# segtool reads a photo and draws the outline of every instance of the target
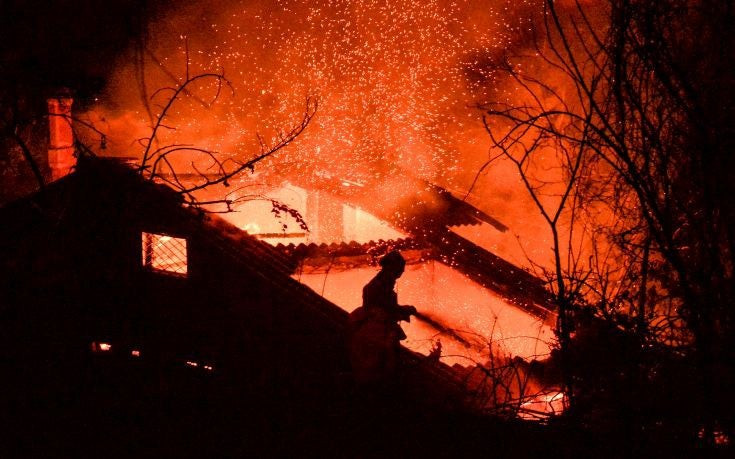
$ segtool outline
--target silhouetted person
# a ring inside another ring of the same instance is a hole
[[[391,251],[380,260],[381,270],[363,289],[363,305],[350,315],[351,334],[350,353],[354,376],[358,384],[367,385],[391,383],[395,375],[400,342],[407,337],[398,323],[402,320],[409,321],[411,315],[417,312],[413,306],[398,305],[397,295],[394,289],[396,280],[403,274],[406,262],[398,251]]]

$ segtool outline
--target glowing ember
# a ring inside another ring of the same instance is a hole
[[[721,446],[725,446],[730,444],[730,436],[725,432],[721,430],[717,429],[712,432],[715,444]],[[706,432],[703,427],[698,433],[698,437],[701,439],[705,438]]]
[[[532,420],[546,417],[550,415],[559,414],[564,410],[566,399],[565,393],[560,392],[553,392],[542,394],[531,397],[521,404],[518,414],[520,418]]]
[[[107,352],[111,351],[112,347],[113,346],[109,343],[103,342],[92,342],[91,347],[92,351],[95,352]]]

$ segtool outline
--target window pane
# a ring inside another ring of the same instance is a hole
[[[158,270],[186,275],[188,270],[187,267],[187,243],[186,239],[164,235],[144,232],[142,235],[142,262],[145,267]]]

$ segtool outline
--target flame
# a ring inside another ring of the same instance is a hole
[[[531,420],[541,419],[550,415],[558,414],[562,413],[565,407],[566,399],[566,393],[555,391],[552,392],[531,396],[521,403],[518,415],[521,418]]]
[[[305,96],[316,95],[320,101],[317,116],[293,145],[256,167],[256,173],[242,178],[232,188],[207,191],[225,193],[238,186],[280,187],[284,179],[303,185],[329,176],[347,190],[370,182],[375,190],[375,199],[386,213],[396,211],[407,196],[428,195],[404,176],[416,177],[440,185],[511,227],[505,234],[486,226],[452,228],[459,234],[520,266],[553,266],[548,229],[510,162],[496,161],[468,195],[478,170],[491,155],[480,111],[471,107],[490,101],[524,102],[512,82],[492,70],[509,52],[528,50],[534,23],[540,17],[542,0],[495,0],[481,3],[464,0],[352,0],[266,0],[259,2],[207,2],[199,0],[170,11],[150,27],[143,59],[121,58],[100,102],[88,115],[108,130],[108,154],[130,156],[136,138],[146,138],[166,91],[149,98],[157,89],[180,84],[185,75],[223,69],[235,92],[223,92],[213,105],[216,88],[204,83],[175,104],[165,125],[177,128],[160,133],[159,144],[190,144],[217,151],[222,158],[249,159],[258,151],[257,132],[267,139],[299,118]],[[400,300],[450,325],[462,340],[440,334],[444,362],[465,364],[482,363],[492,351],[529,359],[546,355],[554,339],[551,327],[444,265],[431,263],[411,268],[397,286]],[[359,306],[362,287],[375,272],[370,268],[343,272],[301,274],[298,279],[349,311]],[[238,212],[227,216],[237,226],[280,242],[311,242],[315,237],[257,217],[261,213],[270,217],[267,201],[251,201]],[[359,209],[346,209],[352,226],[344,228],[343,235],[350,240],[399,237]],[[437,330],[418,320],[406,325],[408,347],[428,355],[436,346]],[[184,156],[172,160],[177,171],[208,170],[209,158]],[[304,193],[293,188],[263,194],[283,200],[299,209]],[[545,152],[533,166],[546,179],[559,170],[546,167],[555,159]]]
[[[130,156],[135,140],[149,135],[149,126],[166,92],[150,97],[157,89],[177,84],[187,74],[224,69],[235,93],[223,93],[215,105],[208,104],[216,91],[209,85],[198,86],[191,97],[177,102],[166,124],[177,128],[163,133],[159,143],[192,144],[222,152],[223,157],[251,158],[257,150],[256,131],[269,138],[277,128],[289,125],[299,115],[305,95],[317,95],[321,101],[318,115],[297,142],[260,168],[287,176],[297,176],[308,183],[309,177],[326,173],[339,177],[345,187],[376,180],[386,182],[378,198],[386,208],[395,207],[406,182],[388,178],[392,172],[409,173],[464,194],[487,155],[488,139],[474,105],[492,99],[513,99],[513,87],[492,71],[492,64],[509,51],[527,48],[534,18],[541,12],[541,0],[474,2],[458,0],[397,1],[268,0],[257,3],[195,1],[169,12],[151,26],[143,60],[122,56],[99,104],[88,115],[108,130],[108,154]],[[526,252],[537,262],[550,263],[547,240],[537,240],[547,230],[510,166],[499,162],[469,197],[470,202],[511,225],[513,233],[503,234],[495,231],[485,236],[501,255],[526,264]],[[192,161],[204,171],[208,159],[187,156],[173,159],[178,171],[188,171]],[[518,234],[526,250],[518,246]]]
[[[112,346],[110,343],[104,342],[96,342],[96,341],[91,343],[91,350],[94,352],[108,352],[112,350]]]
[[[429,355],[438,338],[442,344],[442,361],[450,365],[471,366],[487,362],[492,352],[507,356],[519,356],[525,359],[542,359],[550,354],[550,345],[555,339],[550,326],[488,290],[473,282],[457,271],[438,262],[410,264],[396,285],[399,303],[414,305],[420,313],[452,326],[451,333],[444,333],[424,321],[416,320],[401,324],[408,338],[403,344],[416,352]],[[362,288],[377,273],[377,268],[358,268],[344,271],[332,270],[328,272],[298,273],[294,277],[349,312],[361,305]]]

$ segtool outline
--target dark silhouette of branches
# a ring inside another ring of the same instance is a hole
[[[17,88],[13,85],[4,83],[0,91],[0,103],[2,107],[0,110],[0,139],[9,140],[11,144],[16,146],[20,152],[24,161],[30,170],[36,183],[40,189],[44,188],[46,181],[41,168],[31,150],[27,131],[30,130],[34,120],[34,114],[32,114],[21,94],[22,90]]]
[[[151,98],[169,93],[167,98],[154,122],[150,136],[139,140],[144,149],[139,168],[140,172],[151,180],[159,180],[169,185],[183,196],[188,204],[196,206],[220,204],[225,206],[224,212],[231,212],[238,203],[249,200],[248,196],[237,197],[235,193],[229,193],[220,199],[200,201],[194,196],[197,192],[216,185],[230,186],[230,182],[241,174],[254,171],[255,165],[290,145],[306,129],[316,112],[318,105],[317,100],[310,97],[306,99],[303,113],[298,121],[286,130],[278,130],[273,141],[268,143],[258,134],[259,151],[253,156],[245,160],[235,159],[232,155],[189,144],[172,144],[158,145],[159,132],[175,129],[166,124],[172,107],[183,97],[195,97],[201,104],[205,102],[194,94],[192,87],[205,81],[214,81],[216,90],[210,101],[205,104],[210,106],[216,102],[225,88],[233,89],[223,73],[204,73],[190,76],[187,71],[187,78],[175,86],[161,88],[153,94]],[[302,217],[281,203],[271,200],[275,213],[286,213],[292,216],[303,229],[307,227]],[[193,173],[188,173],[186,181],[181,178],[182,172],[176,169],[173,161],[174,157],[186,158]],[[194,162],[192,158],[208,160],[208,165],[203,169]]]
[[[225,78],[223,73],[203,73],[189,77],[187,67],[187,77],[182,83],[172,86],[161,88],[156,91],[151,95],[151,100],[159,94],[170,91],[171,95],[163,106],[153,125],[151,134],[148,138],[140,139],[145,148],[143,152],[140,167],[142,169],[146,169],[150,160],[157,155],[158,151],[152,151],[152,148],[157,138],[158,131],[163,128],[169,128],[164,123],[172,106],[180,99],[181,94],[189,94],[190,87],[196,83],[206,80],[214,80],[216,84],[216,92],[210,104],[215,102],[219,97],[224,84],[232,89],[230,82]]]
[[[45,188],[45,180],[38,164],[34,158],[24,138],[18,132],[20,126],[11,126],[6,127],[9,137],[13,139],[21,151],[25,160],[30,168],[37,183],[40,189]]]
[[[485,125],[495,151],[515,165],[523,185],[549,227],[554,241],[554,270],[550,273],[559,311],[559,339],[562,352],[570,345],[571,316],[581,306],[596,306],[599,316],[637,334],[641,343],[662,342],[683,346],[691,338],[691,354],[700,372],[702,389],[697,393],[703,408],[697,415],[707,437],[712,441],[715,421],[722,422],[726,415],[714,413],[714,394],[723,395],[726,387],[718,381],[732,381],[733,323],[735,248],[735,217],[731,117],[735,111],[732,87],[722,88],[733,76],[732,59],[723,59],[723,51],[732,52],[735,39],[727,23],[735,17],[732,7],[716,1],[661,1],[611,0],[600,3],[574,2],[570,8],[549,0],[537,25],[532,53],[510,56],[495,67],[517,90],[516,102],[483,104]],[[529,72],[519,63],[535,61],[537,71]],[[549,180],[547,170],[559,171],[556,177]],[[566,377],[567,390],[574,394],[570,379]],[[589,242],[574,244],[582,238]]]
[[[39,157],[38,152],[34,154],[32,146],[37,147],[44,144],[33,131],[35,127],[44,126],[52,117],[61,118],[63,122],[68,123],[72,130],[76,154],[85,154],[94,155],[93,149],[81,142],[78,132],[81,128],[90,132],[99,139],[101,147],[104,148],[106,140],[106,135],[91,123],[70,114],[38,113],[38,108],[21,107],[28,104],[22,100],[21,92],[6,91],[3,97],[0,97],[3,103],[2,116],[0,120],[0,138],[10,140],[11,144],[15,145],[20,152],[24,161],[30,170],[39,189],[44,189],[47,179],[44,175],[44,169],[45,161]],[[40,103],[46,100],[36,101]]]

